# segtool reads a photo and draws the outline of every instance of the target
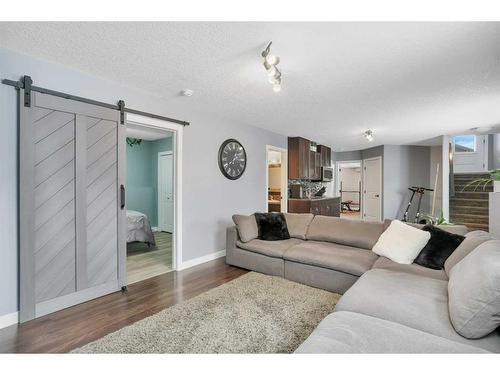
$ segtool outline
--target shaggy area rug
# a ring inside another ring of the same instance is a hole
[[[73,353],[291,353],[305,340],[324,317],[333,311],[340,295],[292,282],[281,278],[251,272],[238,278],[184,302],[173,306],[73,351]]]

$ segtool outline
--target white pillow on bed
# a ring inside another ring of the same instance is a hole
[[[411,264],[425,246],[431,237],[430,233],[406,224],[398,220],[393,220],[390,225],[382,234],[377,242],[373,247],[372,251],[381,256],[385,256],[395,262],[402,264]]]

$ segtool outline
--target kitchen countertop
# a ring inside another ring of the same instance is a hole
[[[340,199],[340,196],[337,196],[333,197],[328,197],[310,198],[288,198],[289,202],[290,200],[299,201],[314,201],[327,200],[336,199]]]

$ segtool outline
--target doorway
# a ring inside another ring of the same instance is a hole
[[[266,212],[287,212],[288,196],[288,161],[287,150],[269,145],[266,148]]]
[[[363,160],[362,181],[362,216],[363,220],[372,221],[382,221],[382,157],[376,157]]]
[[[178,196],[179,186],[178,175],[179,129],[165,121],[158,120],[136,115],[128,115],[126,126],[126,168],[127,172],[126,199],[127,225],[127,283],[130,284],[166,273],[179,268],[179,241],[177,221],[178,217]]]
[[[362,163],[359,159],[358,161],[343,161],[337,163],[337,178],[338,192],[341,199],[341,210],[340,217],[353,220],[361,220],[362,193]]]
[[[488,171],[488,135],[478,135],[470,134],[468,135],[461,135],[452,137],[453,167],[454,173],[458,174],[465,173],[483,173]]]

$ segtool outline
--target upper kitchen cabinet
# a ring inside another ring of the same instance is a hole
[[[288,137],[288,179],[310,179],[315,172],[311,172],[311,153],[310,149],[311,143],[310,141],[304,138],[298,137]]]
[[[318,145],[318,147],[317,149],[321,156],[321,166],[324,167],[330,167],[331,165],[331,148],[323,145]]]

